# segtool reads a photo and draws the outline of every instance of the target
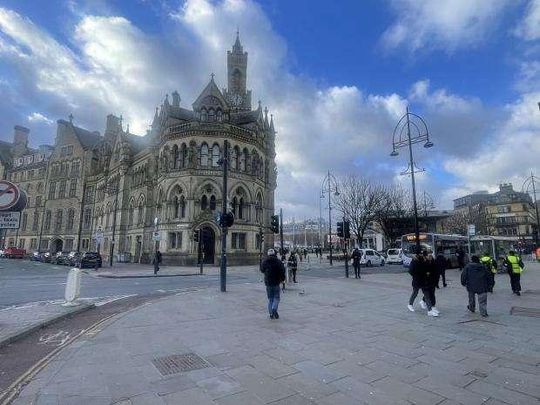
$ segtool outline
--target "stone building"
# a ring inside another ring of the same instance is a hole
[[[193,240],[193,233],[202,230],[201,248],[206,263],[218,264],[221,247],[221,230],[216,221],[216,214],[221,211],[224,143],[228,143],[228,209],[235,214],[235,222],[228,232],[227,245],[228,263],[253,263],[259,260],[259,252],[273,245],[273,235],[267,230],[273,213],[277,171],[275,163],[275,134],[273,118],[259,103],[254,110],[251,104],[251,91],[247,89],[247,55],[238,36],[232,50],[227,52],[228,84],[227,89],[219,90],[213,76],[190,108],[182,105],[179,93],[175,91],[156,109],[150,130],[143,136],[133,135],[123,124],[121,116],[107,115],[104,135],[78,127],[72,121],[59,120],[54,146],[45,163],[46,171],[39,190],[12,164],[5,176],[21,185],[33,202],[40,198],[40,207],[29,206],[24,213],[38,216],[38,227],[26,233],[8,230],[7,244],[19,244],[25,239],[25,248],[55,251],[64,250],[99,250],[106,261],[112,249],[115,257],[137,262],[148,262],[155,248],[160,248],[165,264],[196,264],[199,247]],[[13,162],[19,156],[14,143],[11,148]],[[26,243],[27,238],[36,239],[35,248]]]

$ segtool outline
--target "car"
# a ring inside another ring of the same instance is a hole
[[[58,252],[52,257],[51,262],[52,264],[63,265],[70,265],[69,254],[69,252]]]
[[[77,267],[82,268],[88,267],[89,268],[95,268],[97,264],[98,268],[102,267],[102,259],[99,253],[95,252],[86,252],[81,255],[81,256],[77,264]]]
[[[360,261],[360,264],[366,266],[366,267],[379,266],[384,266],[385,264],[385,260],[383,256],[382,256],[377,252],[373,249],[359,249],[362,254],[362,257]]]
[[[19,248],[15,247],[8,247],[5,251],[5,257],[10,258],[16,258],[23,259],[26,254],[26,250],[24,249]]]
[[[73,251],[68,254],[68,265],[73,266],[77,266],[81,258],[82,254],[82,253],[75,251]]]
[[[392,263],[399,264],[403,264],[403,253],[402,249],[398,248],[387,249],[387,255],[386,262],[389,264],[394,264]]]

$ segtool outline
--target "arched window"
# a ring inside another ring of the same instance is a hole
[[[180,216],[180,200],[179,196],[175,196],[173,200],[173,218],[179,218]]]
[[[205,108],[202,108],[201,111],[201,121],[203,121],[203,122],[208,120],[208,116],[207,112]]]
[[[185,143],[183,143],[181,147],[181,158],[180,156],[181,162],[181,167],[183,168],[187,166],[188,151],[187,147]]]
[[[220,159],[220,148],[218,144],[214,144],[212,148],[212,167],[217,167],[219,166],[218,162]]]
[[[244,171],[248,171],[249,161],[249,153],[247,149],[248,148],[244,148],[242,155],[243,167],[241,170]]]
[[[32,195],[32,184],[28,184],[26,191],[27,195]]]
[[[239,200],[238,213],[238,217],[239,219],[243,219],[244,217],[244,199],[241,197]]]
[[[41,183],[38,183],[37,190],[38,193],[42,193],[43,191],[43,183],[39,182]]]
[[[246,167],[246,158],[247,152],[245,149],[244,152],[240,152],[239,155],[239,165],[238,170],[243,171],[245,171]]]
[[[74,226],[75,209],[71,208],[68,211],[68,215],[67,219],[66,230],[72,230]]]
[[[180,218],[185,218],[186,212],[186,200],[184,196],[182,195],[180,198]]]
[[[209,149],[207,144],[205,143],[204,142],[201,146],[201,152],[200,161],[200,165],[204,167],[207,166],[208,166],[208,157]]]
[[[208,207],[208,199],[206,195],[203,195],[201,198],[200,207],[201,205],[201,210],[206,210]]]
[[[233,198],[231,203],[233,215],[236,217],[237,217],[237,209],[238,201],[236,196],[234,197]]]
[[[238,146],[236,146],[232,149],[231,158],[231,169],[236,170],[238,170],[238,162],[239,150]]]
[[[61,209],[56,211],[55,219],[55,223],[54,230],[56,231],[60,231],[62,227],[63,223],[63,212]]]
[[[179,150],[178,145],[175,144],[172,149],[172,156],[173,168],[175,169],[179,168]]]
[[[217,121],[220,122],[221,122],[223,118],[223,115],[221,109],[217,109],[217,115],[216,113]]]
[[[141,194],[141,196],[139,199],[137,217],[138,221],[138,225],[145,225],[144,198]]]
[[[50,230],[51,222],[51,211],[49,210],[47,210],[45,214],[45,218],[44,225],[45,230],[49,231]]]
[[[216,208],[216,197],[213,195],[211,195],[210,200],[210,210],[214,211]]]
[[[213,122],[215,121],[215,110],[212,108],[211,107],[208,111],[208,121]]]
[[[129,205],[128,220],[128,226],[133,226],[134,216],[134,204],[132,200]]]

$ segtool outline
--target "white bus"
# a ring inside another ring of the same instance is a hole
[[[464,263],[468,262],[467,253],[467,237],[459,235],[428,233],[420,233],[419,236],[421,250],[425,250],[436,255],[441,253],[449,260],[450,268],[458,267],[458,252],[461,250],[465,255]],[[415,253],[416,245],[416,237],[414,233],[403,235],[401,239],[401,245],[403,253],[410,256]]]

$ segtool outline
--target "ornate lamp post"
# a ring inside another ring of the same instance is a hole
[[[332,208],[331,201],[332,192],[335,196],[339,196],[338,183],[335,177],[329,171],[323,180],[321,188],[321,199],[328,195],[328,205],[329,227],[329,242],[330,256],[329,254],[330,261],[330,265],[333,265],[332,248],[332,233],[331,212]]]
[[[540,183],[540,178],[537,176],[535,176],[532,171],[531,174],[525,181],[522,186],[522,192],[529,193],[527,194],[532,194],[534,207],[535,207],[536,222],[537,228],[536,227],[535,242],[537,248],[540,244],[539,242],[540,236],[540,219],[538,207],[537,193],[537,189],[536,182]],[[540,108],[540,102],[539,105]]]
[[[398,148],[408,147],[409,151],[409,166],[412,182],[412,188],[414,215],[414,222],[416,246],[416,254],[420,253],[420,243],[419,234],[418,213],[416,195],[415,172],[415,168],[412,145],[419,143],[424,143],[424,148],[430,148],[434,145],[430,140],[427,125],[421,117],[413,113],[409,112],[409,108],[407,106],[406,114],[401,117],[396,126],[393,132],[393,152],[389,155],[393,157],[398,156]],[[406,170],[405,174],[409,174]]]

